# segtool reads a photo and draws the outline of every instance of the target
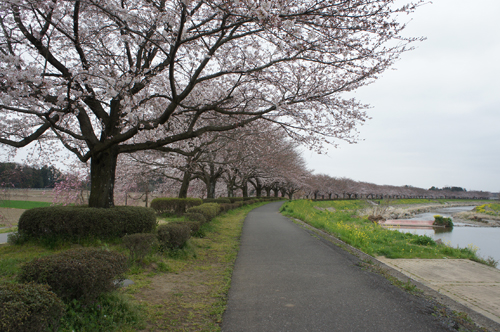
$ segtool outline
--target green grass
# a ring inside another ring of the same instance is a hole
[[[500,203],[491,203],[489,204],[484,204],[476,207],[475,210],[477,212],[495,216],[499,216],[500,214]]]
[[[85,305],[75,300],[67,304],[66,313],[61,320],[60,331],[66,332],[79,331],[97,332],[118,331],[135,331],[139,328],[144,328],[144,313],[141,312],[140,306],[129,301],[126,296],[117,291],[115,291],[100,296],[96,301],[88,305]]]
[[[17,227],[13,227],[9,228],[6,228],[0,229],[0,234],[6,233],[15,232],[17,231]]]
[[[390,205],[394,206],[401,205],[427,204],[436,204],[434,203],[444,204],[448,202],[472,202],[477,204],[478,200],[456,199],[386,199],[382,200],[376,199],[371,200],[374,201],[380,202],[381,205]]]
[[[387,230],[358,214],[359,208],[363,207],[362,201],[342,201],[322,202],[324,206],[309,200],[298,200],[285,203],[280,210],[284,214],[302,220],[314,227],[324,230],[351,245],[372,256],[384,256],[390,258],[465,258],[477,261],[482,261],[476,254],[477,249],[472,247],[462,248],[454,248],[444,245],[437,245],[430,237],[413,234]],[[315,206],[335,208],[335,212],[327,210],[317,210]]]
[[[27,201],[7,200],[0,200],[0,208],[8,208],[25,209],[29,209],[39,207],[44,207],[51,206],[52,203],[45,202]]]

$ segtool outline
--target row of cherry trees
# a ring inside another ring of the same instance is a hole
[[[177,152],[148,151],[122,156],[117,169],[117,181],[116,192],[124,193],[136,190],[146,192],[155,190],[155,195],[175,196],[182,197],[193,196],[213,198],[223,196],[275,196],[279,195],[293,197],[293,194],[301,189],[310,174],[295,142],[288,138],[286,132],[280,127],[264,122],[258,121],[250,125],[229,132],[207,135],[202,138],[185,142],[177,147]]]
[[[452,198],[475,199],[487,199],[491,196],[491,192],[477,191],[460,191],[460,192],[449,190],[429,190],[406,185],[406,186],[379,185],[371,183],[355,181],[347,178],[340,178],[332,177],[328,175],[321,174],[319,175],[312,175],[307,179],[307,183],[303,187],[305,197],[316,199],[348,199],[361,198],[374,199],[397,198]]]
[[[292,181],[284,178],[271,179],[249,161],[232,152],[230,159],[224,159],[216,145],[204,143],[214,140],[248,156],[255,152],[257,144],[237,144],[237,135],[246,135],[238,129],[260,121],[273,124],[286,131],[287,136],[312,148],[321,148],[322,144],[357,140],[357,128],[367,119],[366,106],[344,94],[374,81],[398,59],[417,39],[400,36],[405,24],[401,18],[415,10],[423,1],[366,0],[346,1],[316,0],[264,0],[260,1],[196,0],[2,0],[0,4],[0,146],[14,149],[38,144],[45,149],[62,146],[82,162],[89,164],[91,184],[89,206],[106,208],[113,207],[117,173],[133,174],[125,168],[136,163],[151,163],[133,176],[146,177],[157,171],[156,162],[173,166],[163,171],[175,184],[182,178],[182,195],[187,194],[190,180],[202,181],[209,187],[208,196],[214,196],[218,177],[226,179],[229,193],[240,186],[244,192],[247,181],[253,181],[257,191],[277,187],[272,183]],[[291,193],[299,189],[291,182],[279,188]],[[233,169],[219,169],[226,162],[236,165]],[[43,150],[42,155],[48,158],[50,150]]]
[[[279,127],[263,122],[256,122],[251,125],[228,132],[212,134],[201,139],[192,140],[183,146],[177,146],[178,153],[155,151],[123,156],[118,167],[117,192],[122,194],[131,191],[141,191],[146,195],[153,190],[155,195],[186,197],[191,196],[212,198],[216,197],[249,196],[278,196],[292,198],[333,199],[348,199],[363,198],[372,199],[395,198],[488,198],[491,193],[475,191],[430,190],[408,186],[399,186],[379,185],[321,174],[315,174],[307,168],[296,144],[286,136],[286,131]]]
[[[164,196],[177,197],[206,197],[211,198],[241,196],[277,196],[291,198],[328,199],[373,199],[396,198],[488,198],[491,193],[475,191],[454,191],[445,188],[441,190],[416,188],[411,186],[399,186],[379,185],[321,174],[315,174],[307,168],[296,143],[288,138],[285,131],[278,127],[264,122],[255,122],[254,124],[228,132],[206,136],[202,139],[191,140],[182,145],[176,145],[177,152],[147,151],[131,154],[124,154],[120,156],[114,197],[119,205],[135,204],[130,200],[150,201],[152,197]],[[81,201],[82,193],[89,181],[89,168],[81,167],[78,171],[74,168],[70,174],[65,174],[64,180],[58,183],[56,190],[59,201],[66,195],[71,201],[75,196]],[[64,203],[70,202],[66,199]]]

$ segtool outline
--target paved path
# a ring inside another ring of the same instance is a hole
[[[8,235],[12,233],[0,233],[0,244],[5,243],[7,243],[8,239]]]
[[[367,331],[400,332],[419,331],[447,331],[446,327],[430,314],[432,309],[428,303],[393,286],[382,276],[366,271],[357,265],[359,259],[325,240],[320,240],[278,213],[280,202],[275,202],[249,212],[243,228],[240,251],[235,265],[229,297],[227,310],[223,318],[222,331],[227,332],[249,331],[253,332],[278,331]]]

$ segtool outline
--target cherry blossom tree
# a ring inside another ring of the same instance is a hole
[[[89,173],[89,168],[83,163],[80,167],[76,167],[64,173],[61,173],[57,179],[53,189],[54,198],[52,204],[65,206],[70,204],[79,205],[87,205],[89,196],[88,194],[90,174]]]
[[[0,144],[18,148],[36,142],[50,144],[58,142],[84,162],[90,161],[91,179],[90,207],[112,207],[117,159],[120,154],[160,148],[167,151],[174,143],[213,132],[230,130],[261,119],[275,123],[285,129],[290,136],[313,147],[319,147],[326,141],[346,140],[353,143],[356,139],[356,128],[366,120],[365,106],[355,100],[342,98],[342,93],[370,83],[392,64],[414,39],[402,38],[399,33],[406,26],[397,20],[397,15],[413,12],[422,0],[397,7],[394,0],[318,1],[264,0],[260,1],[194,0],[49,0],[3,0],[0,5]]]

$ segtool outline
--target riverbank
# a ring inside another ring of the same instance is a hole
[[[455,207],[472,206],[480,206],[489,202],[479,201],[465,201],[463,202],[428,203],[420,204],[413,204],[393,205],[389,202],[382,204],[368,207],[361,212],[362,215],[373,216],[381,220],[400,219],[409,219],[414,217],[419,214],[431,212],[437,212],[442,209],[446,209]],[[496,216],[475,211],[466,211],[464,212],[449,212],[455,224],[464,224],[479,227],[500,227],[500,216]]]

